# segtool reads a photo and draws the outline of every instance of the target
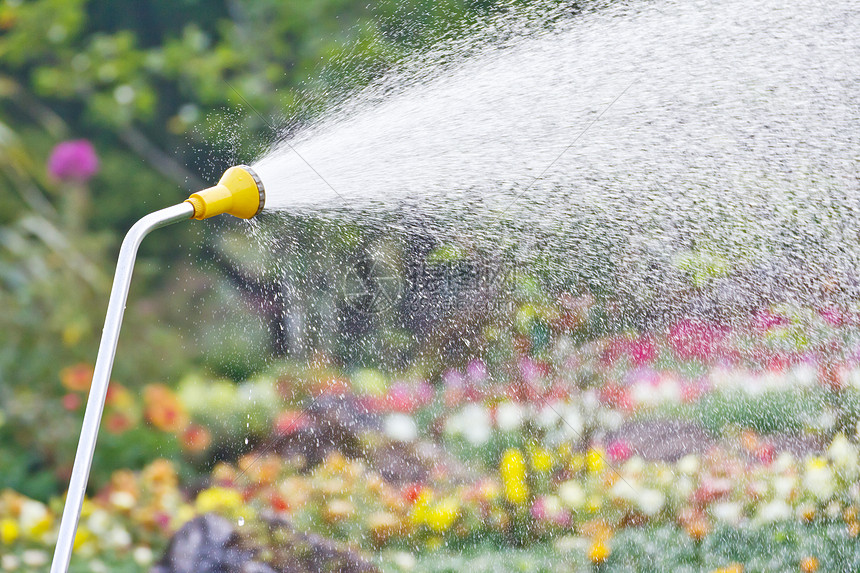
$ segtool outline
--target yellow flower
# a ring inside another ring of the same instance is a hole
[[[743,566],[737,563],[733,563],[728,566],[724,568],[720,568],[716,569],[713,573],[743,573]]]
[[[582,469],[585,465],[585,456],[580,453],[576,453],[571,455],[568,465],[569,469],[573,471],[578,471]]]
[[[93,538],[92,534],[89,530],[82,526],[78,528],[78,529],[75,535],[73,548],[74,547],[75,551],[79,549],[85,544]]]
[[[600,510],[603,504],[603,498],[596,494],[594,494],[589,496],[586,502],[586,510],[592,513],[594,513]]]
[[[604,451],[598,448],[592,448],[587,452],[586,459],[586,465],[589,471],[593,473],[599,473],[606,467]]]
[[[414,525],[418,526],[427,523],[430,515],[430,504],[432,500],[432,491],[425,488],[419,494],[413,506],[411,514],[411,519]]]
[[[81,518],[85,518],[90,516],[94,512],[95,506],[91,500],[87,498],[85,498],[82,503],[80,515]]]
[[[503,484],[506,499],[511,503],[518,504],[523,504],[528,500],[529,494],[529,490],[526,478],[526,466],[523,454],[518,449],[510,448],[504,452],[500,465],[500,473]]]
[[[232,513],[241,507],[243,503],[242,495],[237,490],[223,487],[214,487],[201,491],[196,500],[196,508],[199,513],[217,512],[222,513]]]
[[[16,541],[20,534],[20,530],[16,521],[10,518],[0,520],[0,542],[6,545],[10,545]]]
[[[548,472],[553,468],[554,462],[552,454],[544,448],[540,447],[536,447],[531,450],[531,459],[533,467],[540,472]]]
[[[194,508],[188,504],[181,504],[171,522],[171,527],[175,530],[177,530],[186,523],[192,520],[196,515]]]
[[[448,530],[454,523],[459,515],[459,505],[455,499],[449,497],[436,504],[431,508],[427,517],[427,524],[433,530],[441,533]]]
[[[610,550],[605,539],[599,537],[594,540],[588,550],[588,558],[591,562],[596,564],[605,562],[610,553]]]

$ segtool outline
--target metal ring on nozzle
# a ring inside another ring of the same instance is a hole
[[[257,185],[259,192],[259,207],[257,211],[254,215],[255,216],[259,215],[262,210],[264,209],[266,196],[264,186],[262,181],[256,172],[249,166],[243,164],[236,166],[248,172],[251,176]]]

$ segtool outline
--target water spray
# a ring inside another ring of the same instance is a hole
[[[67,573],[87,485],[113,364],[122,320],[137,252],[142,241],[152,230],[188,219],[205,219],[224,213],[248,220],[261,212],[265,204],[265,191],[261,180],[251,168],[240,164],[227,170],[216,185],[193,194],[184,202],[146,215],[133,225],[123,241],[119,255],[87,404],[52,563],[51,573]]]

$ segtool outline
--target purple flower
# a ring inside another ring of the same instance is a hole
[[[84,183],[97,173],[99,168],[99,161],[93,146],[88,140],[78,139],[60,143],[54,148],[48,161],[47,169],[50,176],[57,180]]]

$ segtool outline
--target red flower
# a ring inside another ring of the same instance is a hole
[[[69,411],[75,411],[81,406],[82,402],[81,396],[78,394],[69,393],[64,395],[62,399],[63,408]]]
[[[130,418],[121,412],[112,412],[107,417],[105,423],[106,429],[113,434],[121,434],[131,428],[132,422]]]
[[[48,161],[47,169],[50,176],[61,181],[86,182],[99,171],[99,161],[94,148],[90,142],[84,139],[65,141],[57,145],[53,150]]]
[[[285,410],[278,415],[274,424],[274,430],[277,435],[282,436],[289,435],[308,426],[309,420],[302,411],[296,410]]]

